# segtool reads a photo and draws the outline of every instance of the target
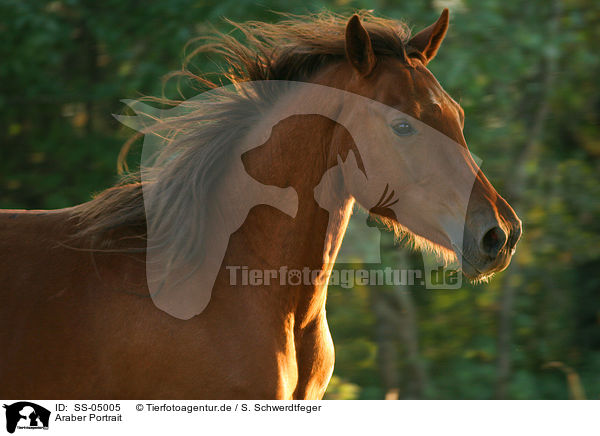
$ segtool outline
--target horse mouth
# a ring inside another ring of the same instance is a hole
[[[454,244],[452,244],[453,248],[454,248],[457,259],[460,259],[461,263],[461,270],[463,274],[470,282],[475,284],[477,283],[486,282],[493,276],[496,271],[494,268],[490,271],[484,272],[475,266],[474,262],[470,261],[458,247]]]
[[[494,275],[495,271],[487,272],[482,272],[476,267],[463,255],[461,258],[461,270],[464,276],[472,283],[477,283],[486,282]]]

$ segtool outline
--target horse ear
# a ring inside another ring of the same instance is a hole
[[[418,33],[410,39],[408,45],[416,49],[424,55],[428,64],[435,56],[446,34],[449,24],[449,12],[446,7],[437,21],[433,24]]]
[[[371,43],[370,38],[366,30],[361,23],[359,16],[354,14],[347,23],[345,34],[345,47],[347,59],[358,72],[363,76],[369,75],[375,67],[376,59]]]

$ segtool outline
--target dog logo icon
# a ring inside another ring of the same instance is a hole
[[[22,401],[7,405],[2,405],[6,410],[6,428],[9,433],[14,433],[16,429],[48,429],[50,416],[51,412],[43,407],[31,402]]]

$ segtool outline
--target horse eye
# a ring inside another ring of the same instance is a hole
[[[408,136],[413,134],[417,132],[416,131],[412,126],[410,123],[405,120],[401,120],[396,122],[392,125],[392,129],[393,129],[395,134],[399,136]]]

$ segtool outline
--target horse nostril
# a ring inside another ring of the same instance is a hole
[[[501,228],[496,226],[487,231],[484,235],[481,242],[481,247],[485,254],[493,259],[497,257],[499,253],[504,246],[507,240],[507,235]]]

